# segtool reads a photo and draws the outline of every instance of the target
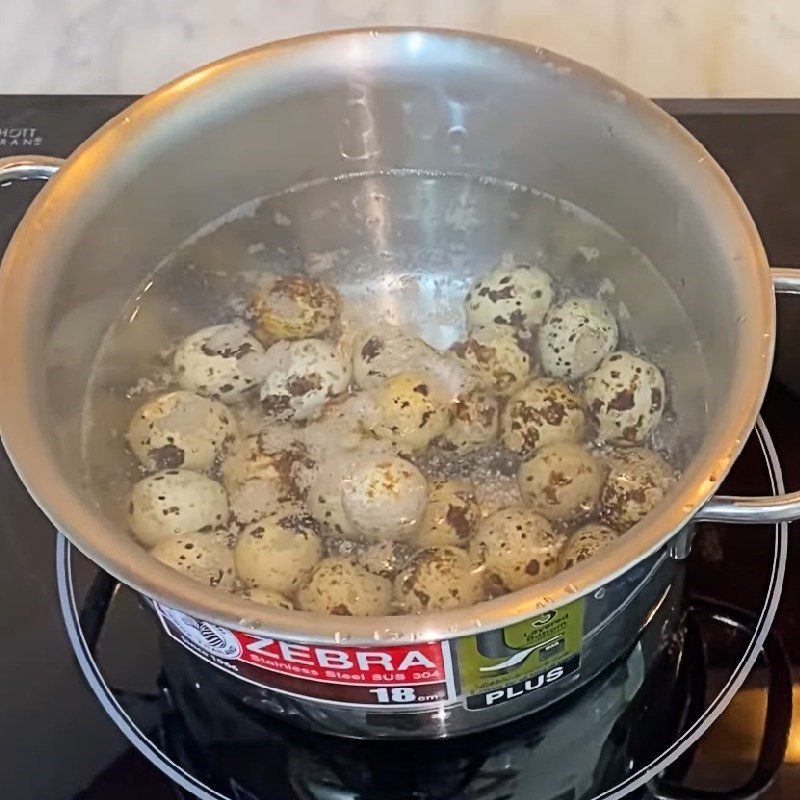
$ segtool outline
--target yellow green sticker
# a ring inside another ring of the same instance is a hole
[[[478,710],[514,699],[553,683],[578,670],[583,632],[584,600],[578,600],[568,605],[502,629],[498,629],[455,640],[455,660],[458,666],[460,694],[465,695],[467,709]]]

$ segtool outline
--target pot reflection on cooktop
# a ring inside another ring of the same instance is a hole
[[[162,653],[155,628],[131,592],[100,581],[91,597],[85,595],[98,573],[86,560],[74,555],[73,580],[84,640],[99,637],[96,668],[87,657],[79,670],[59,609],[52,528],[28,497],[3,454],[0,460],[0,584],[5,659],[0,659],[0,675],[8,688],[0,708],[0,772],[6,795],[16,798],[172,798],[177,794],[235,798],[282,797],[581,798],[611,787],[665,750],[719,692],[748,648],[750,616],[700,600],[701,593],[757,613],[763,604],[774,555],[772,528],[702,527],[687,567],[691,603],[682,632],[649,675],[638,669],[636,650],[579,694],[541,714],[489,734],[433,744],[362,744],[318,737],[271,720],[267,726],[258,711],[204,688],[210,678],[179,662],[186,654]],[[731,798],[731,786],[772,799],[800,794],[800,730],[793,733],[775,784],[764,792],[777,766],[791,701],[776,649],[771,671],[758,667],[719,722],[649,790],[636,789],[633,796],[687,797],[673,783],[712,788]],[[761,111],[755,106],[692,109],[669,107],[717,156],[745,197],[775,263],[800,263],[800,241],[796,233],[800,160],[795,143],[800,132],[800,104]],[[0,97],[0,126],[36,129],[35,144],[0,142],[0,155],[18,154],[33,146],[50,155],[65,155],[131,98],[75,97]],[[787,486],[800,486],[800,400],[778,384],[771,387],[764,413],[783,463]],[[786,593],[775,628],[788,645],[793,664],[800,662],[799,618],[794,609],[800,578],[799,559],[790,557]],[[752,442],[725,488],[742,494],[770,490],[761,449]],[[0,187],[0,244],[3,248],[38,185]],[[116,696],[103,694],[102,683],[116,686]],[[104,601],[113,590],[113,603],[106,617]],[[764,739],[764,707],[771,701]],[[164,774],[184,781],[184,790]]]

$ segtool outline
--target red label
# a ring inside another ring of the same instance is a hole
[[[412,682],[416,684],[440,682],[446,680],[441,646],[437,643],[377,649],[366,649],[347,647],[322,647],[298,644],[269,638],[257,638],[234,632],[243,649],[241,659],[269,670],[316,680],[321,680],[347,684],[358,683],[368,683],[381,685]]]
[[[364,648],[341,646],[316,646],[267,637],[256,637],[200,620],[178,611],[157,605],[158,614],[168,634],[209,663],[246,681],[284,693],[331,702],[382,707],[403,705],[438,704],[455,698],[449,650],[439,642],[386,647]]]

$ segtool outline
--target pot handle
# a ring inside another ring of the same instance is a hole
[[[694,518],[698,521],[714,521],[745,524],[750,523],[769,523],[790,522],[800,519],[800,490],[782,495],[745,497],[737,496],[714,496],[702,507]],[[773,268],[771,272],[774,289],[777,294],[800,295],[800,269],[786,268]]]
[[[30,156],[11,156],[0,159],[0,186],[10,182],[30,180],[41,180],[46,181],[56,173],[66,160],[56,157],[37,155]]]

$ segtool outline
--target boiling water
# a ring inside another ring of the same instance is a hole
[[[653,444],[679,462],[690,455],[702,435],[706,412],[707,374],[695,333],[677,297],[646,257],[598,219],[562,201],[515,184],[461,175],[396,172],[353,175],[309,184],[245,204],[201,230],[154,270],[111,327],[95,363],[84,413],[84,453],[90,479],[105,510],[118,519],[131,482],[141,476],[121,437],[134,411],[149,395],[171,386],[166,368],[171,350],[180,339],[199,328],[241,317],[253,275],[303,273],[335,285],[344,299],[343,334],[346,339],[355,328],[388,320],[415,332],[437,348],[446,348],[464,333],[463,299],[472,280],[503,262],[540,264],[558,280],[560,296],[575,294],[602,297],[618,319],[622,347],[640,351],[664,370],[668,388],[668,408]]]

